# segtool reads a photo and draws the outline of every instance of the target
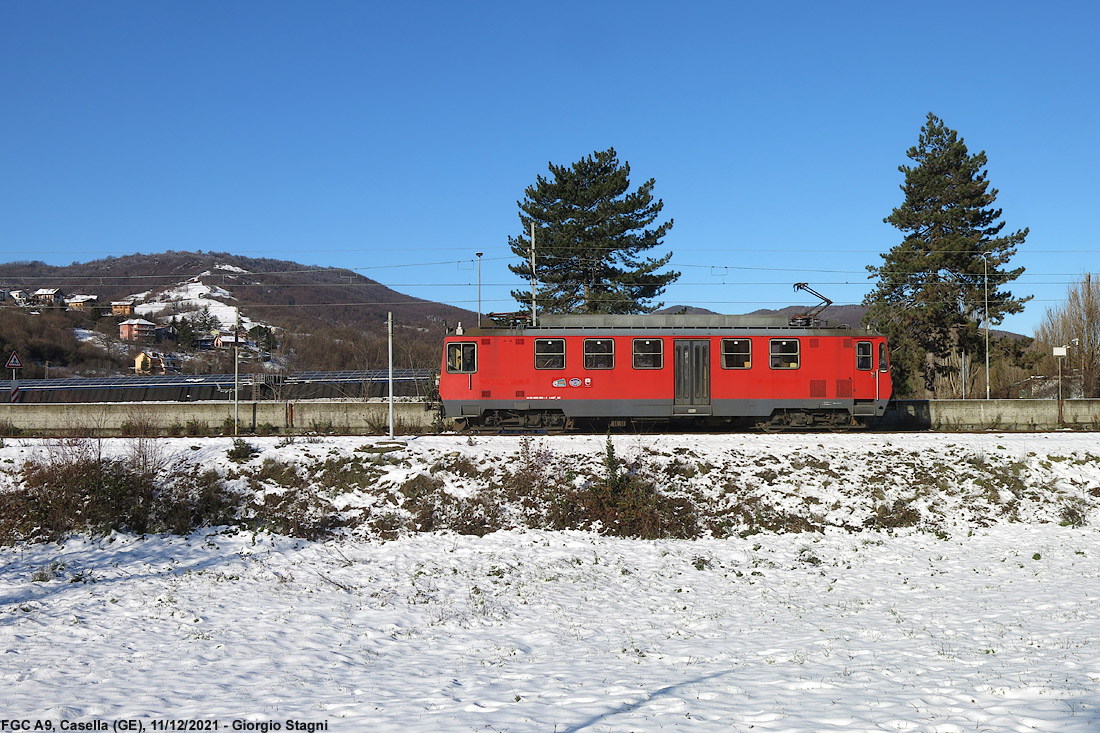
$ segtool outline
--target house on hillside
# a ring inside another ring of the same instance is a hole
[[[248,347],[247,335],[240,332],[236,333],[230,332],[221,332],[214,338],[214,347],[220,349],[227,349],[235,347]]]
[[[119,336],[120,340],[133,341],[150,341],[155,340],[157,327],[156,324],[143,319],[130,319],[119,324]]]
[[[81,294],[71,296],[65,299],[66,304],[70,310],[80,311],[85,312],[93,310],[98,304],[98,295],[85,295]]]
[[[124,300],[122,301],[111,301],[112,316],[129,317],[134,315],[134,300]]]
[[[34,305],[47,306],[60,306],[64,304],[64,295],[60,288],[40,288],[31,294],[30,300]]]
[[[25,290],[19,289],[8,291],[8,295],[15,303],[15,304],[22,307],[27,305],[29,299],[29,295]]]
[[[215,347],[215,335],[207,333],[201,333],[194,336],[194,348],[197,350],[213,350]]]
[[[155,351],[143,351],[135,357],[134,374],[171,374],[179,371],[176,359],[170,355]]]

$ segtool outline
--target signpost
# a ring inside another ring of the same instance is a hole
[[[16,380],[16,370],[22,368],[22,364],[17,352],[13,351],[6,364],[6,368],[10,368],[12,371],[12,385],[10,393],[10,401],[14,403],[17,401],[18,395],[18,386]]]

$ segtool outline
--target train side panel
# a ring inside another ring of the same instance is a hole
[[[619,334],[538,332],[534,331],[447,337],[439,392],[448,416],[477,418],[487,411],[559,411],[572,418],[767,417],[777,411],[841,411],[857,416],[881,415],[891,395],[888,358],[884,338],[874,333],[808,334],[804,333],[728,334],[639,332],[626,335]]]

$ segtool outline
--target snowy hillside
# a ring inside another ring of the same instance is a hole
[[[605,437],[425,437],[394,445],[378,438],[249,439],[251,454],[229,439],[164,439],[141,449],[176,477],[216,467],[232,491],[247,497],[242,513],[278,505],[335,532],[326,540],[308,541],[257,531],[207,529],[186,537],[122,535],[0,548],[0,717],[63,721],[196,719],[231,729],[234,721],[328,723],[328,730],[437,731],[818,730],[1094,730],[1100,723],[1100,534],[1100,446],[1094,434],[911,436],[613,436],[610,457]],[[583,500],[590,487],[606,485],[609,471],[623,487],[656,487],[683,529],[691,520],[695,540],[610,538],[616,527],[592,526],[589,531],[536,529],[577,508],[553,506],[553,495]],[[44,441],[5,439],[0,456],[8,492],[22,463],[61,449]],[[135,442],[118,439],[95,443],[102,455],[135,456]]]
[[[140,304],[135,307],[135,313],[145,318],[159,321],[175,317],[189,319],[197,317],[205,310],[219,321],[224,329],[231,329],[239,317],[242,328],[249,330],[258,325],[267,325],[251,319],[238,311],[237,306],[224,302],[236,300],[234,296],[223,288],[203,282],[204,277],[209,278],[216,274],[235,279],[238,274],[247,274],[246,270],[230,265],[217,265],[218,273],[206,271],[185,282],[158,291],[147,291],[130,297]]]

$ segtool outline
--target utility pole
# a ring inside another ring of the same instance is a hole
[[[531,242],[530,255],[531,277],[531,323],[532,327],[537,326],[536,299],[536,281],[535,256],[535,225],[532,220],[531,227]]]
[[[393,325],[392,312],[389,312],[387,320],[388,342],[388,359],[389,373],[388,377],[389,397],[389,431],[388,436],[390,440],[394,440],[394,384],[393,361]]]
[[[234,339],[234,436],[238,436],[239,424],[239,350],[240,318],[239,307],[235,308],[236,313]]]

